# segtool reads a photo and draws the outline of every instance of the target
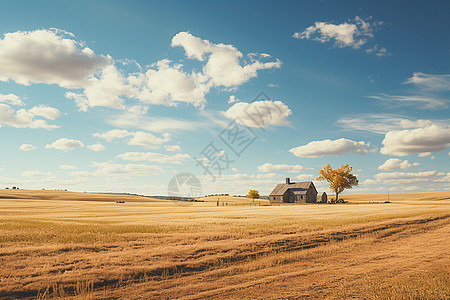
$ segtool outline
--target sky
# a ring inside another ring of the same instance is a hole
[[[316,181],[320,168],[329,163],[334,169],[348,163],[359,180],[359,186],[343,193],[374,193],[444,191],[450,189],[450,26],[449,1],[94,1],[15,1],[0,3],[0,188],[16,186],[25,189],[64,189],[83,192],[124,192],[151,195],[179,194],[183,196],[225,193],[244,196],[251,188],[265,196],[288,176],[293,181],[313,181],[320,192],[330,193],[326,183]]]

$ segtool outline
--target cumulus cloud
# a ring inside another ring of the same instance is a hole
[[[278,164],[265,163],[265,164],[258,166],[257,168],[259,172],[273,172],[282,171],[295,173],[307,170],[314,170],[310,168],[306,168],[300,165],[296,165]]]
[[[33,145],[29,144],[22,144],[19,148],[20,150],[25,151],[31,151],[36,149],[37,148]]]
[[[235,104],[227,110],[224,114],[227,118],[236,120],[240,124],[251,127],[265,128],[271,125],[284,125],[288,124],[287,117],[291,115],[292,112],[287,105],[280,101],[255,101],[251,103],[240,102]]]
[[[371,21],[371,17],[365,20],[357,16],[353,20],[349,20],[341,24],[335,24],[324,22],[316,22],[311,26],[307,28],[303,31],[294,33],[293,37],[298,39],[315,40],[323,43],[333,41],[335,46],[340,48],[349,47],[356,49],[360,48],[374,38],[373,32],[376,27],[382,24],[382,22]],[[384,56],[388,54],[388,52],[385,48],[378,45],[374,45],[366,50],[367,53],[374,53],[378,56]]]
[[[387,160],[377,168],[380,170],[389,171],[400,169],[408,169],[413,167],[420,166],[420,163],[415,162],[410,164],[408,160],[401,161],[403,160],[401,160],[396,158],[392,158]]]
[[[182,63],[173,63],[167,58],[152,64],[144,70],[136,63],[139,71],[126,73],[117,67],[118,63],[129,64],[129,61],[115,61],[110,56],[98,55],[83,43],[76,40],[73,34],[57,29],[44,29],[32,31],[19,31],[5,34],[3,39],[0,39],[0,81],[12,80],[20,84],[27,85],[34,83],[56,84],[69,90],[65,93],[66,98],[74,100],[81,111],[86,111],[92,107],[108,107],[118,109],[125,109],[125,100],[136,99],[147,105],[153,104],[173,106],[183,103],[190,104],[202,108],[206,102],[205,95],[214,87],[234,88],[257,76],[259,70],[277,68],[281,67],[281,61],[272,59],[268,54],[251,54],[246,61],[243,55],[233,45],[215,44],[194,36],[187,32],[181,32],[174,36],[172,42],[173,47],[184,47],[187,58],[198,59],[202,65],[201,71],[184,72]],[[0,95],[0,102],[8,102],[15,105],[21,105],[20,100],[14,94]]]
[[[235,95],[230,95],[228,102],[228,103],[232,103],[239,102],[239,99],[234,96]]]
[[[406,80],[405,84],[413,84],[425,89],[428,89],[438,91],[443,91],[450,90],[450,75],[445,74],[441,75],[428,74],[419,72],[414,72],[412,77]]]
[[[438,152],[443,150],[450,145],[450,127],[437,124],[433,124],[422,128],[419,128],[388,132],[382,142],[383,146],[380,151],[382,154],[400,156],[407,156],[415,153]]]
[[[255,58],[256,54],[249,55],[250,61],[244,64],[240,63],[243,55],[238,49],[231,45],[219,44],[212,43],[194,36],[188,32],[180,32],[173,37],[172,42],[172,47],[180,46],[184,48],[187,58],[196,59],[200,61],[207,61],[203,68],[203,74],[212,85],[228,87],[238,86],[257,76],[257,71],[264,69],[280,68],[282,63],[278,60],[265,62],[261,61],[271,56],[264,53],[260,55],[260,59]]]
[[[93,151],[99,152],[104,151],[106,150],[105,146],[99,143],[95,143],[97,144],[88,145],[87,148]]]
[[[47,144],[44,148],[49,149],[53,148],[59,150],[65,151],[72,150],[78,148],[84,147],[84,145],[81,141],[73,139],[61,138],[51,144]]]
[[[99,69],[109,64],[110,58],[101,55],[97,55],[89,48],[78,42],[73,39],[73,34],[68,33],[61,30],[51,29],[44,29],[32,31],[20,31],[4,34],[4,38],[0,40],[0,80],[5,81],[12,80],[20,84],[27,85],[31,83],[40,83],[57,84],[63,87],[79,87],[93,74]]]
[[[121,139],[127,137],[132,134],[129,131],[125,130],[114,129],[103,133],[94,133],[93,135],[94,137],[98,137],[107,140],[108,142],[112,142],[115,139]]]
[[[170,136],[168,133],[164,133],[162,138],[157,137],[152,134],[147,132],[138,131],[132,133],[132,137],[127,143],[130,145],[151,146],[149,147],[154,146],[160,145],[166,142],[170,141]]]
[[[155,69],[151,68],[144,73],[135,73],[127,79],[137,90],[136,98],[147,104],[156,104],[172,106],[178,103],[188,103],[197,106],[203,106],[206,101],[205,96],[210,90],[211,85],[207,83],[207,79],[202,73],[186,73],[182,70],[183,64],[172,64],[170,60],[164,59],[151,66]]]
[[[421,157],[426,157],[431,156],[431,152],[421,152],[423,153],[419,153],[418,156]]]
[[[165,145],[164,147],[166,151],[173,152],[177,152],[181,151],[181,147],[178,145]]]
[[[45,120],[37,119],[35,118],[38,114],[43,117],[50,118],[56,117],[58,110],[48,107],[35,107],[29,110],[21,109],[16,111],[8,105],[0,103],[0,126],[5,125],[17,128],[34,128],[32,129],[41,128],[49,130],[57,128],[60,126],[48,124]]]
[[[134,89],[126,81],[123,74],[113,65],[109,65],[102,69],[99,75],[92,75],[83,85],[84,89],[82,93],[68,92],[64,95],[69,99],[73,99],[81,111],[87,111],[89,107],[96,107],[100,106],[105,107],[109,107],[119,109],[124,109],[124,96],[129,97],[133,97],[135,93]]]
[[[30,112],[37,116],[41,116],[50,120],[54,120],[59,117],[61,116],[61,112],[58,109],[50,107],[44,105],[40,105],[35,107],[29,110]]]
[[[344,153],[353,152],[363,155],[376,151],[370,144],[363,141],[358,142],[343,138],[335,140],[312,141],[306,145],[290,149],[289,152],[293,153],[295,156],[302,157],[309,157],[313,158],[317,157],[321,157],[325,155],[343,155]]]
[[[147,161],[160,163],[179,164],[183,163],[187,159],[191,158],[188,154],[184,154],[178,153],[174,155],[167,155],[159,153],[147,152],[128,152],[118,155],[117,157],[125,160],[136,161]]]
[[[150,147],[162,145],[164,143],[170,141],[170,136],[168,133],[164,133],[161,138],[157,137],[151,133],[147,132],[140,131],[132,132],[125,130],[114,129],[104,133],[94,133],[93,136],[101,138],[111,142],[115,139],[121,139],[129,137],[126,141],[128,145],[138,145]]]
[[[2,102],[10,104],[10,105],[23,106],[25,105],[22,100],[18,96],[11,93],[6,95],[4,94],[0,94],[0,102]]]
[[[410,95],[412,96],[395,95],[381,94],[377,96],[368,96],[368,98],[377,99],[382,101],[386,101],[398,103],[406,105],[415,105],[421,109],[429,109],[433,110],[441,108],[448,108],[446,100],[430,96],[418,96]]]

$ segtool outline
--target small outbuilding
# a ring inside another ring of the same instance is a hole
[[[274,189],[269,196],[269,200],[273,203],[317,203],[317,195],[318,193],[312,181],[304,182],[290,182],[290,178],[286,178],[286,183],[278,184]]]
[[[326,191],[325,193],[324,191],[321,197],[321,203],[327,203],[328,202],[327,197]]]

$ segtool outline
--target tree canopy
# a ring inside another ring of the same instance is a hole
[[[249,191],[246,197],[249,198],[253,199],[254,202],[254,199],[258,199],[260,198],[259,191],[255,190],[249,190]]]
[[[354,186],[358,186],[359,182],[356,176],[351,173],[352,169],[348,164],[342,165],[339,169],[333,170],[329,163],[323,167],[323,168],[319,170],[319,177],[317,177],[317,181],[327,180],[329,184],[330,189],[332,189],[336,194],[336,201],[339,200],[338,196],[346,189],[350,189]]]

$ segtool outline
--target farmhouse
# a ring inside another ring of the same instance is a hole
[[[290,182],[290,178],[286,178],[286,183],[282,184],[278,184],[274,189],[269,196],[269,200],[275,203],[279,202],[280,203],[317,203],[317,195],[318,193],[312,181],[306,182],[301,182],[293,183],[295,182]]]

